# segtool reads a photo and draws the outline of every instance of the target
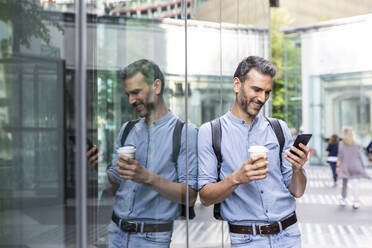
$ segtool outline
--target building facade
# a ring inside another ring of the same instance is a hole
[[[355,132],[358,142],[365,148],[372,139],[372,132],[371,128],[372,118],[371,106],[372,80],[371,76],[372,70],[370,60],[372,36],[367,30],[372,26],[372,15],[362,15],[362,16],[339,19],[307,26],[284,30],[288,36],[295,35],[297,43],[301,46],[301,74],[298,74],[301,79],[302,89],[302,124],[306,132],[313,133],[312,147],[318,151],[311,162],[323,164],[325,160],[326,139],[333,134],[341,135],[342,127],[351,126]]]

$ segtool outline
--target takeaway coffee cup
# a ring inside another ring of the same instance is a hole
[[[264,155],[264,158],[261,159],[256,162],[266,161],[267,159],[268,149],[266,147],[262,146],[250,146],[249,150],[248,151],[250,155],[250,157],[255,157],[259,155]]]
[[[121,154],[125,156],[133,159],[135,158],[135,154],[136,148],[133,146],[123,146],[125,147],[120,147],[117,152],[119,153],[117,154]]]

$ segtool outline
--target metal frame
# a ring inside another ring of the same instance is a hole
[[[75,162],[76,184],[76,233],[76,247],[83,248],[87,248],[87,170],[86,147],[86,140],[87,136],[86,131],[86,17],[85,0],[75,0],[75,46],[76,50],[75,61],[76,68],[75,87],[75,120],[76,128],[75,132],[76,140],[76,158]]]

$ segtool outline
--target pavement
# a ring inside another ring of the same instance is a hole
[[[340,206],[338,198],[341,191],[341,181],[335,188],[333,185],[330,168],[327,166],[311,166],[306,169],[308,177],[308,181],[307,188],[303,197],[297,199],[297,214],[302,235],[302,248],[372,248],[372,194],[370,194],[372,187],[372,180],[361,180],[360,199],[360,208],[356,210],[352,209],[351,185],[349,184],[349,195],[346,206]],[[189,222],[189,247],[194,248],[205,248],[230,247],[229,240],[227,223],[214,220],[212,215],[213,211],[212,207],[204,208],[198,200],[195,207],[197,217]],[[186,227],[185,222],[180,221],[176,221],[171,247],[176,248],[186,247]],[[367,169],[368,173],[372,176],[372,169]]]
[[[372,193],[372,180],[362,180],[360,194],[361,207],[355,211],[352,207],[352,198],[348,197],[346,206],[340,206],[337,197],[341,191],[341,183],[334,187],[331,178],[331,172],[329,166],[311,166],[306,169],[308,177],[308,183],[305,195],[297,200],[297,214],[302,235],[302,248],[372,248]],[[64,219],[74,223],[74,216],[67,213],[63,216],[61,210],[66,206],[58,204],[43,208],[30,209],[25,206],[24,211],[13,210],[0,212],[0,218],[3,223],[0,227],[0,247],[35,248],[74,247],[75,224],[65,225]],[[227,223],[222,221],[218,221],[213,218],[213,206],[206,208],[198,200],[195,206],[196,218],[188,222],[189,248],[205,248],[230,247]],[[107,223],[110,218],[112,203],[107,203],[108,208],[104,211],[97,212],[97,199],[90,199],[89,205],[93,206],[90,216],[97,216],[96,220],[91,220],[88,230],[91,247],[107,247]],[[186,247],[186,222],[182,220],[176,220],[173,234],[171,248],[177,248]],[[367,169],[368,173],[372,176],[372,169]],[[351,197],[351,184],[349,185],[349,191]],[[72,201],[66,205],[74,205]]]

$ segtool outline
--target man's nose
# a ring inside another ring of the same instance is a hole
[[[131,105],[136,102],[136,97],[134,95],[130,94],[129,95],[129,104]]]
[[[258,96],[258,100],[262,103],[264,103],[266,99],[266,95],[264,91],[263,91],[261,92],[260,92]]]

